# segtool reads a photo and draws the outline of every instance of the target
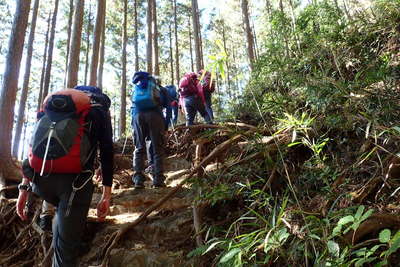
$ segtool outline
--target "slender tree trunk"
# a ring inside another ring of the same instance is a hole
[[[250,66],[251,69],[253,69],[253,64],[255,60],[254,51],[254,45],[253,38],[250,25],[249,18],[248,5],[248,1],[246,0],[241,0],[241,4],[243,20],[245,35],[246,33],[247,43],[247,50]]]
[[[272,8],[270,0],[265,0],[267,13],[268,17],[270,17],[272,10]]]
[[[286,33],[283,33],[284,37],[285,47],[285,55],[286,57],[289,56],[290,53],[288,39]],[[280,0],[279,3],[280,10],[283,16],[284,12],[283,4],[282,0]]]
[[[23,124],[23,132],[22,147],[20,157],[21,160],[23,160],[25,156],[25,151],[26,135],[27,125],[27,121],[25,120]]]
[[[300,53],[301,48],[300,45],[300,39],[298,34],[296,30],[296,23],[297,25],[295,14],[293,2],[292,0],[288,0],[291,12],[292,30],[293,35],[296,42],[297,48]]]
[[[98,68],[99,54],[100,43],[102,32],[104,19],[105,13],[104,15],[105,10],[104,8],[106,0],[98,0],[95,26],[93,38],[93,47],[91,60],[89,85],[96,86],[97,84],[97,72]]]
[[[176,0],[173,0],[174,18],[174,26],[175,44],[175,64],[176,64],[175,68],[176,74],[177,84],[179,84],[180,74],[180,69],[179,52],[179,48],[178,35],[177,16],[177,7]]]
[[[74,12],[74,16],[72,32],[70,48],[70,52],[68,62],[69,62],[68,66],[67,85],[68,88],[72,88],[77,85],[78,77],[80,48],[81,46],[81,39],[83,19],[84,7],[84,0],[76,0],[74,7],[75,11]]]
[[[92,22],[92,13],[91,8],[92,6],[90,1],[89,0],[89,5],[88,20],[86,32],[86,42],[85,61],[84,82],[85,85],[87,85],[88,77],[89,65],[89,61],[90,43],[90,38],[92,25],[91,20]]]
[[[172,23],[170,23],[169,26],[169,41],[170,59],[170,69],[171,81],[171,85],[174,84],[174,67],[173,50],[173,46],[172,41],[173,43],[172,30]]]
[[[205,67],[204,66],[204,62],[203,51],[203,44],[200,22],[200,13],[197,7],[196,17],[196,21],[197,25],[200,44],[200,52],[201,68]]]
[[[123,26],[122,47],[122,55],[121,59],[122,63],[121,92],[120,118],[121,119],[120,128],[120,137],[121,137],[125,136],[126,128],[126,87],[127,81],[126,76],[127,54],[127,17],[128,9],[127,4],[128,6],[127,0],[124,0],[124,5]]]
[[[11,152],[12,133],[14,117],[14,109],[18,85],[18,80],[26,30],[27,26],[31,0],[16,0],[16,7],[12,29],[9,40],[8,50],[6,58],[4,74],[0,94],[0,148],[0,188],[6,185],[5,179],[20,180],[21,178],[12,163]]]
[[[253,22],[252,29],[252,33],[254,38],[253,42],[254,40],[254,51],[255,59],[257,60],[259,56],[259,52],[258,45],[257,37],[254,24]]]
[[[137,10],[138,4],[138,0],[135,0],[134,3],[134,41],[135,59],[135,71],[137,71],[140,69],[139,64],[139,59],[138,40],[138,14]]]
[[[192,34],[191,21],[191,17],[189,14],[188,19],[188,25],[189,41],[190,56],[191,62],[191,71],[194,72],[194,62],[193,51],[192,40],[192,36],[191,32]]]
[[[57,18],[59,2],[59,0],[55,0],[53,13],[51,30],[50,33],[49,45],[48,52],[48,56],[47,60],[45,77],[44,82],[43,95],[43,99],[46,97],[49,91],[50,81],[51,72],[53,56],[54,43],[55,37],[55,33]]]
[[[152,46],[152,6],[153,0],[147,0],[148,7],[147,8],[147,72],[152,73]]]
[[[200,32],[199,25],[197,20],[198,16],[198,9],[197,0],[191,0],[192,6],[192,15],[193,23],[194,35],[195,47],[196,63],[196,67],[197,71],[201,69],[202,69],[201,50]]]
[[[38,112],[41,108],[41,107],[43,100],[43,94],[44,80],[46,68],[47,56],[48,47],[49,39],[50,28],[51,22],[51,12],[50,12],[48,17],[47,24],[47,29],[45,39],[45,44],[43,56],[43,61],[42,65],[40,83],[40,87],[39,91],[38,100],[37,110]]]
[[[23,123],[25,115],[25,108],[28,94],[29,86],[30,75],[33,50],[33,45],[35,34],[39,3],[39,0],[35,0],[34,4],[33,9],[30,32],[28,42],[26,61],[25,66],[25,70],[23,84],[19,106],[16,126],[13,145],[13,151],[12,155],[15,157],[18,157],[18,153]]]
[[[97,83],[98,87],[103,88],[103,73],[104,67],[105,51],[105,47],[106,37],[105,33],[106,23],[106,0],[104,0],[103,11],[103,24],[101,36],[101,41],[99,59],[99,64],[97,78]]]
[[[72,20],[73,16],[74,8],[73,0],[70,0],[69,7],[68,25],[67,28],[67,38],[66,51],[65,66],[64,83],[62,83],[66,86],[67,73],[68,67],[68,61],[70,48],[71,36],[71,32]]]
[[[159,59],[159,55],[158,36],[158,32],[157,13],[156,0],[153,0],[152,6],[153,26],[153,45],[154,51],[153,56],[154,54],[154,74],[158,76],[160,74]]]
[[[228,94],[230,98],[232,97],[231,92],[231,85],[230,72],[229,59],[229,55],[226,61],[225,60],[226,72],[226,78],[227,88]],[[225,52],[227,52],[227,44],[226,46],[227,39],[226,35],[225,22],[223,22],[222,27],[222,34],[223,44]]]

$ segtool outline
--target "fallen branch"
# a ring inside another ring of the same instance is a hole
[[[200,164],[193,168],[188,176],[183,180],[173,189],[166,195],[147,209],[147,210],[142,213],[141,216],[131,223],[126,225],[113,234],[102,251],[106,250],[101,266],[106,267],[108,262],[109,257],[113,248],[115,248],[121,238],[127,231],[132,229],[147,218],[149,214],[158,208],[162,205],[169,199],[182,189],[183,185],[198,172],[199,169],[205,166],[213,160],[221,153],[222,153],[227,149],[241,140],[244,135],[239,134],[226,141],[217,146],[208,156],[204,158]],[[246,132],[246,134],[250,134],[252,132],[251,130]]]

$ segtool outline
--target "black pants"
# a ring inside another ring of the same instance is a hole
[[[86,174],[77,176],[76,174],[52,174],[47,177],[34,177],[33,191],[48,202],[56,206],[56,212],[55,221],[53,224],[53,241],[54,253],[52,267],[74,267],[79,265],[77,260],[81,246],[81,242],[88,212],[92,197],[93,191],[93,184],[91,179],[92,175],[87,173]],[[83,187],[75,193],[71,206],[68,208],[73,182],[75,187]],[[65,214],[69,208],[69,216]],[[83,184],[88,181],[84,187]]]

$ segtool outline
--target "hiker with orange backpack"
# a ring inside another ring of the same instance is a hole
[[[56,206],[56,214],[53,226],[53,245],[54,249],[53,266],[78,266],[78,258],[82,249],[82,238],[88,212],[94,188],[92,180],[94,172],[94,162],[99,148],[102,173],[103,192],[97,207],[97,215],[100,220],[104,220],[109,211],[113,173],[113,150],[111,121],[109,112],[110,102],[109,98],[96,87],[83,86],[76,89],[67,89],[55,92],[46,97],[32,136],[28,159],[23,160],[23,177],[22,182],[19,186],[19,194],[16,208],[18,216],[23,220],[28,219],[25,207],[28,195],[31,190],[48,202]]]
[[[206,123],[211,124],[212,120],[205,108],[205,100],[204,96],[203,89],[199,81],[196,73],[192,72],[187,72],[184,76],[179,82],[179,86],[180,90],[179,91],[180,95],[183,100],[183,103],[186,120],[186,126],[193,125],[196,114],[199,112],[201,116],[202,116]]]

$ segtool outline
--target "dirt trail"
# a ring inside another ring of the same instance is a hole
[[[110,255],[109,266],[193,266],[193,261],[185,257],[195,246],[192,209],[193,195],[189,190],[183,189],[165,203],[162,207],[151,213],[148,218],[124,235]],[[96,204],[101,195],[97,193],[94,194],[89,215],[88,229],[86,239],[91,250],[82,257],[81,266],[95,266],[100,264],[103,258],[101,249],[107,241],[110,235],[139,217],[141,213],[170,191],[185,176],[180,174],[191,167],[190,163],[181,158],[169,157],[166,163],[167,188],[152,189],[150,176],[145,183],[146,189],[133,189],[130,179],[132,170],[121,170],[116,176],[120,189],[114,189],[109,215],[104,223],[95,222]]]

